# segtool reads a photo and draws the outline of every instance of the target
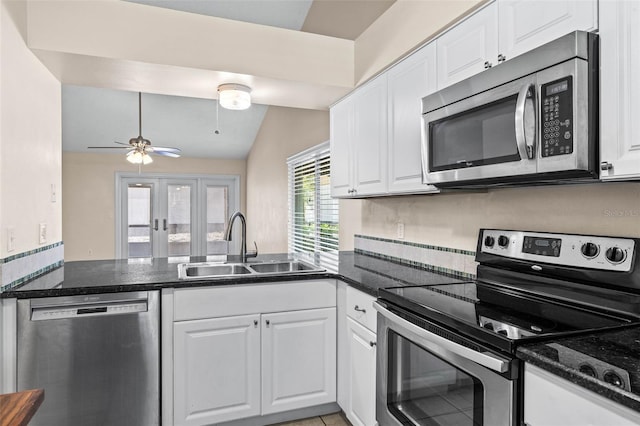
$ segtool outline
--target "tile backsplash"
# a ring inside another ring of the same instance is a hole
[[[475,252],[447,247],[429,245],[401,240],[396,240],[356,234],[354,238],[354,252],[377,257],[403,264],[420,267],[427,270],[449,274],[460,278],[471,279],[475,278],[476,272]]]
[[[6,291],[62,266],[64,261],[64,246],[62,241],[53,244],[41,247],[37,249],[11,256],[4,259],[0,259],[0,292]]]

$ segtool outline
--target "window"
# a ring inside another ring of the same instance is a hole
[[[330,270],[337,270],[338,263],[339,237],[339,211],[338,200],[331,197],[330,172],[330,156],[329,143],[327,142],[288,158],[289,206],[288,248],[291,253],[300,253],[312,255],[319,264]]]

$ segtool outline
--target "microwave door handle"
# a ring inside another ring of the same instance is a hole
[[[516,103],[515,118],[515,127],[516,141],[521,158],[535,159],[535,115],[533,115],[535,110],[534,103],[534,84],[526,84],[519,92]],[[529,117],[529,122],[526,121]],[[534,121],[531,123],[531,118]]]

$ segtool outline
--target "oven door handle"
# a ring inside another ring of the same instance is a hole
[[[424,346],[431,351],[442,356],[446,356],[446,352],[453,353],[499,373],[503,373],[508,371],[510,365],[509,361],[498,357],[488,352],[479,352],[456,343],[432,333],[431,333],[393,313],[377,302],[373,302],[373,307],[383,316],[395,323],[400,324],[403,328],[407,329],[420,337],[426,341]]]
[[[515,126],[516,142],[518,146],[518,150],[522,158],[534,159],[535,157],[535,92],[535,85],[528,83],[519,91],[516,103],[515,116]],[[526,117],[530,117],[528,122]]]

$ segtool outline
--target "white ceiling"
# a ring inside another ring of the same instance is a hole
[[[247,156],[266,113],[267,106],[254,104],[248,110],[236,111],[219,108],[219,125],[216,127],[216,101],[204,99],[152,94],[142,94],[142,135],[155,146],[181,148],[183,156],[190,157],[241,159]],[[126,143],[138,134],[138,95],[134,92],[64,85],[62,91],[62,129],[63,151],[102,153],[119,153],[115,141]],[[88,149],[89,146],[113,146],[115,149]],[[218,126],[219,134],[213,133]],[[126,150],[122,149],[123,157]]]

